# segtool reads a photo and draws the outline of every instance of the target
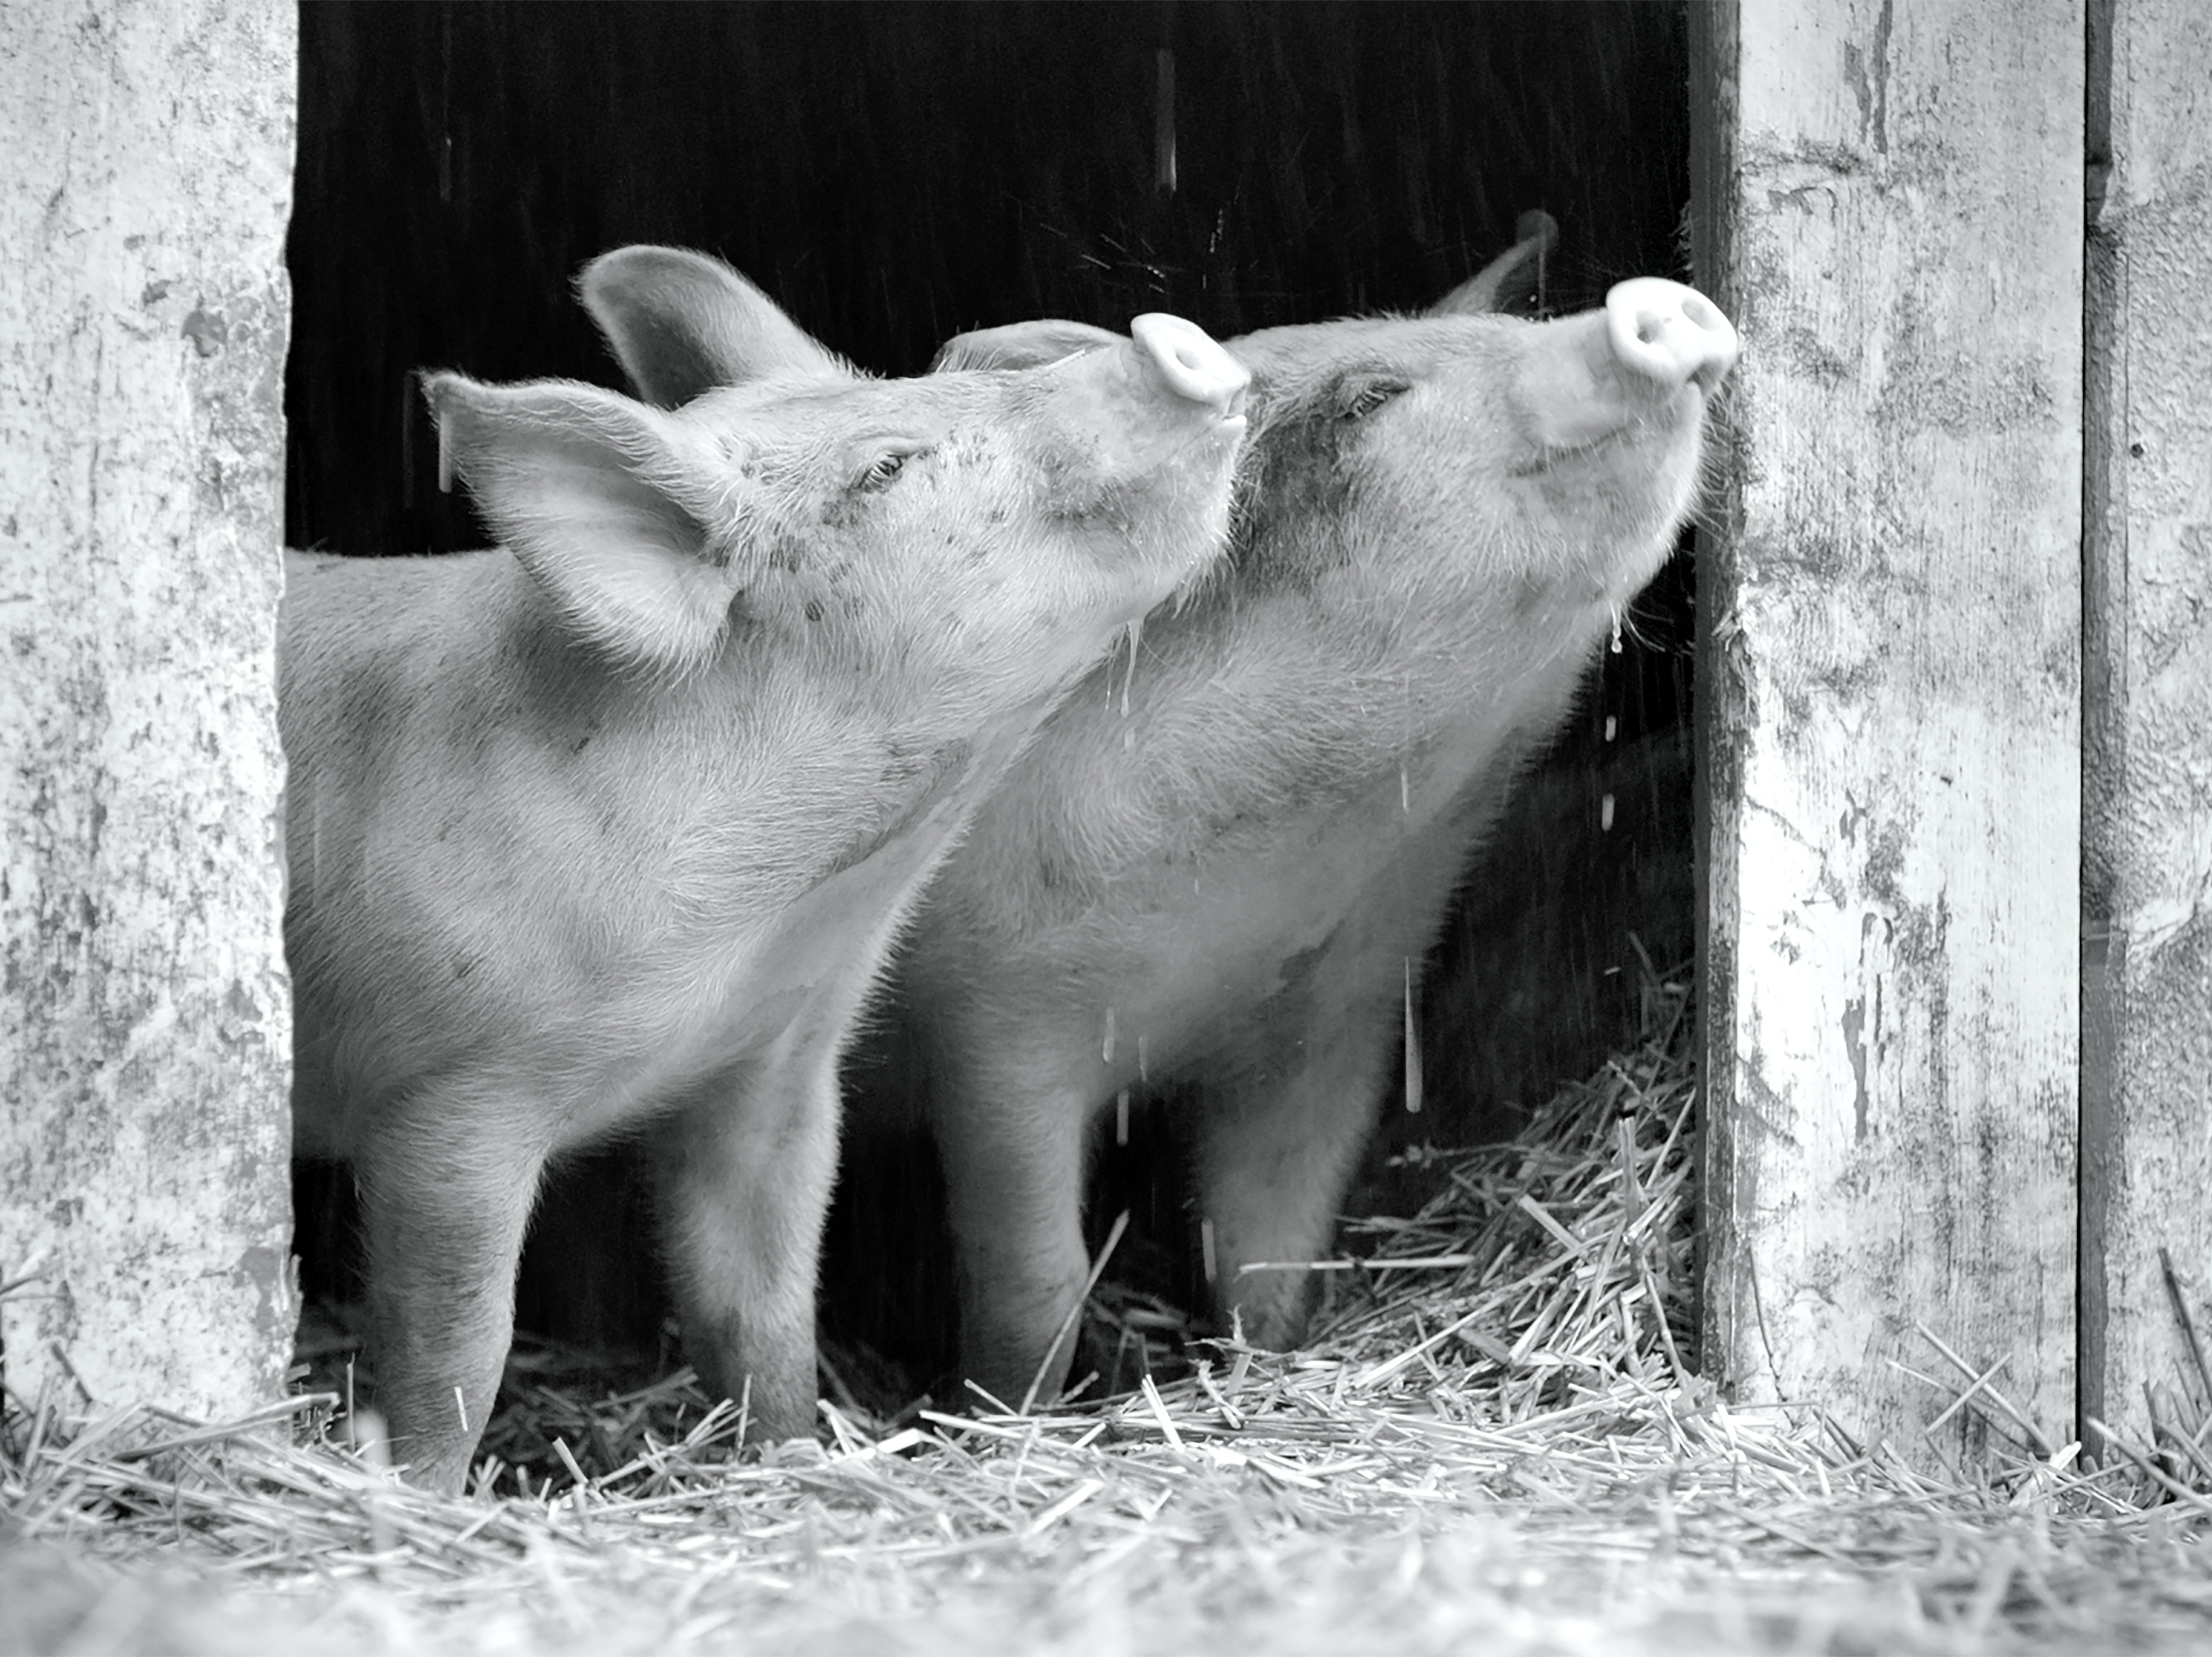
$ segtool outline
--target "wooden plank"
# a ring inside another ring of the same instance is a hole
[[[2063,1443],[2074,1415],[2083,25],[2076,5],[2015,8],[2003,0],[1777,0],[1694,8],[1692,107],[1709,113],[1692,158],[1699,274],[1744,331],[1713,537],[1700,546],[1701,719],[1705,788],[1706,1368],[1735,1399],[1817,1400],[1850,1431],[1913,1454],[1978,1456],[1985,1442],[1968,1410],[1923,1442],[1958,1379],[1914,1330],[1923,1321],[1976,1366],[2005,1361],[1993,1383]],[[1897,1365],[1943,1376],[1932,1388]]]
[[[7,1387],[27,1406],[44,1398],[67,1417],[139,1402],[216,1417],[266,1403],[281,1391],[295,1316],[289,1264],[289,987],[281,961],[280,750],[275,720],[273,641],[281,574],[283,366],[289,303],[282,260],[291,190],[297,15],[287,0],[178,0],[159,6],[60,0],[0,10],[0,613],[9,636],[0,680],[0,1280],[43,1259],[42,1278],[0,1305]]]
[[[2180,1388],[2195,1398],[2188,1419],[2203,1418],[2207,1390],[2170,1303],[2160,1254],[2170,1251],[2201,1335],[2212,1338],[2212,38],[2192,0],[2107,0],[2092,12],[2090,246],[2083,954],[2085,1007],[2082,1409],[2144,1443],[2151,1428],[2147,1388]]]

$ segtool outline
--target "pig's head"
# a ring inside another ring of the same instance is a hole
[[[715,275],[683,287],[684,305],[634,308],[636,379],[660,407],[574,381],[490,386],[447,373],[427,378],[446,466],[465,477],[483,515],[533,579],[561,627],[617,668],[678,677],[734,661],[773,659],[895,697],[908,685],[940,703],[970,687],[978,714],[1044,696],[1103,652],[1113,633],[1193,576],[1223,541],[1247,375],[1197,328],[1172,318],[1145,319],[1111,350],[1033,369],[882,381],[864,378],[806,336],[734,272],[694,254],[676,256]]]
[[[1505,630],[1559,640],[1587,617],[1610,618],[1658,568],[1696,495],[1705,412],[1737,355],[1735,331],[1711,302],[1677,283],[1645,278],[1617,285],[1601,310],[1542,324],[1456,313],[1278,328],[1244,337],[1231,348],[1254,372],[1255,427],[1240,578],[1316,588],[1343,580],[1378,598],[1481,604]]]
[[[1717,308],[1690,288],[1654,278],[1620,283],[1600,310],[1539,324],[1490,313],[1520,294],[1557,234],[1547,217],[1524,220],[1522,243],[1423,316],[1348,319],[1265,330],[1228,343],[1253,374],[1253,416],[1229,579],[1243,596],[1291,592],[1329,615],[1340,641],[1370,635],[1353,659],[1402,671],[1433,665],[1449,679],[1482,666],[1492,674],[1582,652],[1659,568],[1695,497],[1706,410],[1737,355],[1736,333]],[[1019,324],[958,337],[939,351],[940,367],[1034,363],[1102,347],[1112,337],[1058,321]]]

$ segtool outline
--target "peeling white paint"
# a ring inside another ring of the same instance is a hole
[[[1951,1399],[1899,1370],[1940,1366],[1911,1327],[1923,1320],[1978,1362],[2009,1353],[2006,1393],[2067,1437],[2071,1420],[2079,804],[2082,15],[2077,5],[2020,12],[1990,0],[1893,8],[1884,0],[1782,0],[1736,9],[1692,101],[1734,127],[1700,178],[1703,211],[1719,215],[1722,293],[1746,340],[1729,409],[1735,448],[1723,546],[1700,547],[1700,610],[1717,617],[1700,689],[1713,750],[1708,1010],[1707,1365],[1739,1399],[1818,1399],[1854,1433],[1909,1448]],[[1954,1423],[1943,1448],[1972,1456]]]
[[[281,0],[60,0],[0,10],[0,240],[11,261],[0,302],[0,622],[8,631],[0,677],[0,964],[9,987],[0,1005],[0,1278],[45,1252],[48,1273],[34,1292],[0,1303],[8,1386],[67,1411],[147,1402],[203,1417],[236,1415],[276,1395],[289,1355],[289,992],[281,956],[281,874],[270,829],[283,773],[275,722],[273,644],[281,568],[283,431],[279,395],[289,307],[283,264],[293,160],[296,11]]]

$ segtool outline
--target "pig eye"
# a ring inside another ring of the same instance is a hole
[[[876,457],[855,479],[852,488],[857,492],[872,492],[883,490],[894,482],[908,462],[924,451],[920,449],[898,449],[885,452]]]
[[[1346,388],[1340,409],[1340,416],[1346,420],[1357,420],[1366,416],[1409,388],[1405,382],[1379,379]]]
[[[878,457],[860,475],[855,482],[854,489],[863,491],[878,490],[887,487],[902,470],[908,457],[904,452],[891,452]]]

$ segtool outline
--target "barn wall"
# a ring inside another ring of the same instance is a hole
[[[0,687],[0,809],[6,855],[0,889],[0,1281],[43,1260],[44,1275],[0,1304],[7,1385],[23,1400],[46,1397],[66,1412],[143,1402],[211,1417],[266,1404],[281,1388],[294,1323],[287,1260],[289,986],[282,967],[273,638],[279,586],[287,286],[280,262],[291,193],[296,19],[284,0],[77,0],[0,9],[0,610],[9,638]]]
[[[1994,1385],[2063,1443],[2074,1417],[2079,780],[2083,20],[2079,6],[1781,0],[1696,8],[1694,106],[1715,113],[1693,158],[1702,273],[1743,331],[1717,545],[1701,555],[1698,614],[1705,788],[1706,1368],[1738,1399],[1817,1399],[1851,1431],[1912,1453],[1961,1380],[1914,1329],[1923,1322],[1978,1369],[2003,1360]],[[1975,1412],[1960,1411],[1931,1448],[1972,1460],[1982,1448]]]
[[[2212,1163],[2212,41],[2191,0],[2109,0],[2093,12],[2090,229],[2087,727],[2082,913],[2085,1011],[2082,1407],[2143,1444],[2151,1434],[2148,1388],[2195,1395],[2188,1419],[2201,1419],[2212,1385],[2188,1351],[2160,1259],[2166,1252],[2201,1334],[2212,1319],[2212,1208],[2205,1199]]]

